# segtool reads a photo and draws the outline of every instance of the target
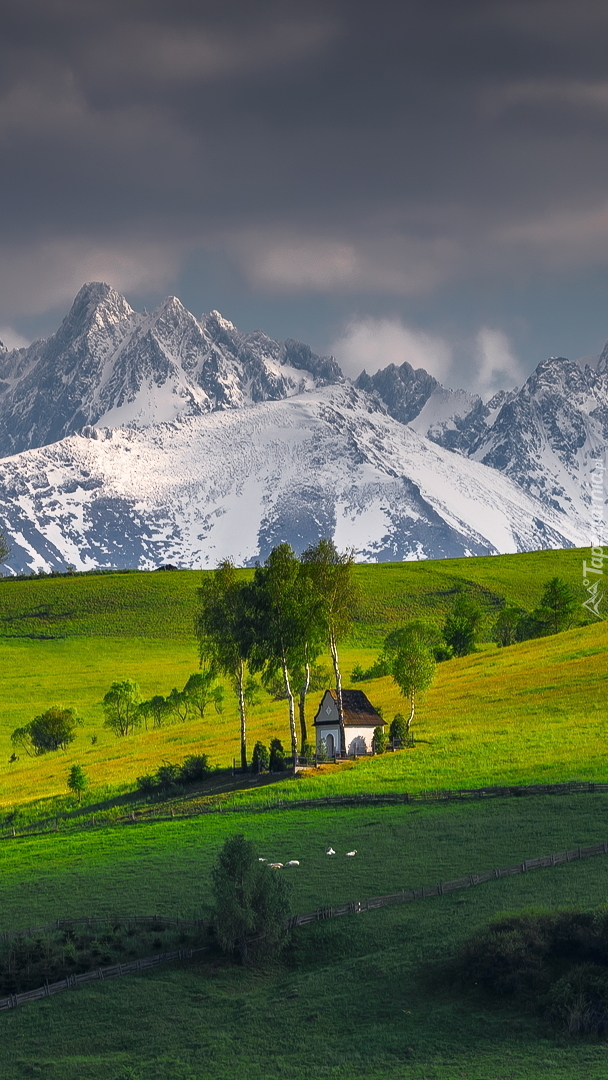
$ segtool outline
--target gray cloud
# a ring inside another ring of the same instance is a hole
[[[171,289],[180,271],[199,250],[229,261],[246,293],[283,303],[286,296],[353,297],[356,318],[373,318],[378,298],[400,305],[442,295],[449,287],[476,290],[492,275],[507,289],[525,275],[544,275],[546,280],[604,265],[608,226],[608,83],[605,76],[608,12],[603,2],[559,0],[380,0],[372,6],[359,0],[120,0],[5,0],[0,17],[0,321],[12,325],[16,319],[66,303],[85,277],[104,278],[136,295]],[[500,327],[480,309],[478,327]]]

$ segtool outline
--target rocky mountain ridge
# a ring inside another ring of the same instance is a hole
[[[0,456],[51,443],[73,434],[88,425],[143,427],[184,415],[194,415],[284,398],[308,389],[342,381],[342,372],[333,358],[316,356],[309,347],[296,341],[276,342],[260,331],[243,335],[216,311],[197,319],[174,297],[167,298],[153,313],[136,313],[119,293],[102,282],[83,286],[57,333],[47,340],[0,354]]]
[[[608,345],[593,366],[554,357],[540,364],[521,388],[497,393],[488,403],[470,392],[445,388],[423,369],[393,365],[349,383],[332,357],[319,357],[301,342],[276,342],[261,331],[244,335],[216,311],[197,319],[171,296],[153,312],[136,313],[122,296],[103,283],[84,285],[55,336],[22,349],[0,351],[0,525],[13,545],[12,572],[63,567],[151,565],[155,561],[208,566],[226,553],[245,563],[263,557],[271,540],[289,539],[296,550],[326,534],[366,559],[431,558],[590,543],[590,472],[604,454],[608,435]],[[202,504],[194,512],[187,508],[188,498]],[[509,507],[513,521],[504,520],[502,506]]]

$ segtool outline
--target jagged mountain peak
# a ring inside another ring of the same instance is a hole
[[[135,313],[123,296],[105,282],[89,282],[82,286],[75,298],[68,314],[63,321],[61,329],[71,334],[78,334],[85,333],[90,329],[105,329],[119,321],[131,318]]]
[[[215,309],[199,320],[174,296],[166,297],[153,312],[135,313],[123,296],[105,282],[90,282],[82,286],[56,334],[23,350],[0,354],[0,456],[51,443],[90,425],[142,427],[174,419],[180,415],[243,407],[265,400],[277,400],[343,378],[334,358],[316,356],[309,347],[293,341],[276,342],[261,332],[243,334]]]

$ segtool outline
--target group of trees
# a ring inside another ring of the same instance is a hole
[[[557,576],[545,583],[540,603],[531,613],[514,605],[507,605],[501,610],[493,628],[492,639],[500,646],[506,646],[526,640],[558,633],[571,627],[575,620],[576,613],[579,607],[579,602],[570,586]]]
[[[215,674],[209,670],[192,674],[181,691],[174,687],[166,697],[158,694],[147,700],[143,700],[137,683],[131,680],[113,683],[102,701],[105,717],[104,726],[112,731],[118,737],[131,734],[141,726],[159,728],[169,720],[185,721],[192,715],[202,719],[210,705],[220,714],[223,707],[224,688],[217,683]]]
[[[244,580],[227,559],[206,579],[198,592],[200,604],[196,625],[201,661],[213,676],[221,674],[229,679],[239,702],[241,767],[247,769],[247,741],[246,688],[253,675],[259,672],[265,685],[272,686],[281,678],[288,707],[291,750],[295,760],[298,750],[298,734],[296,722],[296,695],[298,700],[300,743],[303,748],[307,742],[306,704],[314,664],[323,650],[327,648],[332,659],[340,722],[342,718],[342,691],[338,643],[349,628],[357,604],[357,592],[352,574],[354,562],[352,553],[339,554],[332,541],[324,539],[305,551],[299,560],[287,542],[275,547],[263,565],[256,568],[252,580]]]
[[[28,756],[38,756],[50,751],[65,749],[75,738],[76,727],[82,725],[82,721],[77,715],[73,708],[63,708],[59,706],[54,706],[37,716],[28,724],[14,730],[11,737],[12,747],[18,747],[24,750]]]

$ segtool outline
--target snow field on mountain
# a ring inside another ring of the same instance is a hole
[[[72,563],[81,569],[95,564],[152,566],[165,560],[187,566],[212,566],[226,556],[243,566],[265,556],[272,545],[286,538],[299,550],[322,535],[332,535],[339,547],[353,547],[357,558],[367,560],[507,552],[585,543],[584,530],[531,499],[513,483],[481,464],[461,458],[424,439],[385,414],[369,413],[366,396],[349,387],[329,387],[281,401],[261,403],[248,409],[217,412],[144,429],[101,431],[91,438],[74,437],[0,461],[0,490],[4,496],[4,524],[16,547],[18,531],[41,553],[32,568]],[[106,528],[98,531],[104,506],[112,510]],[[44,537],[47,555],[33,538]],[[128,561],[127,541],[135,557]]]

